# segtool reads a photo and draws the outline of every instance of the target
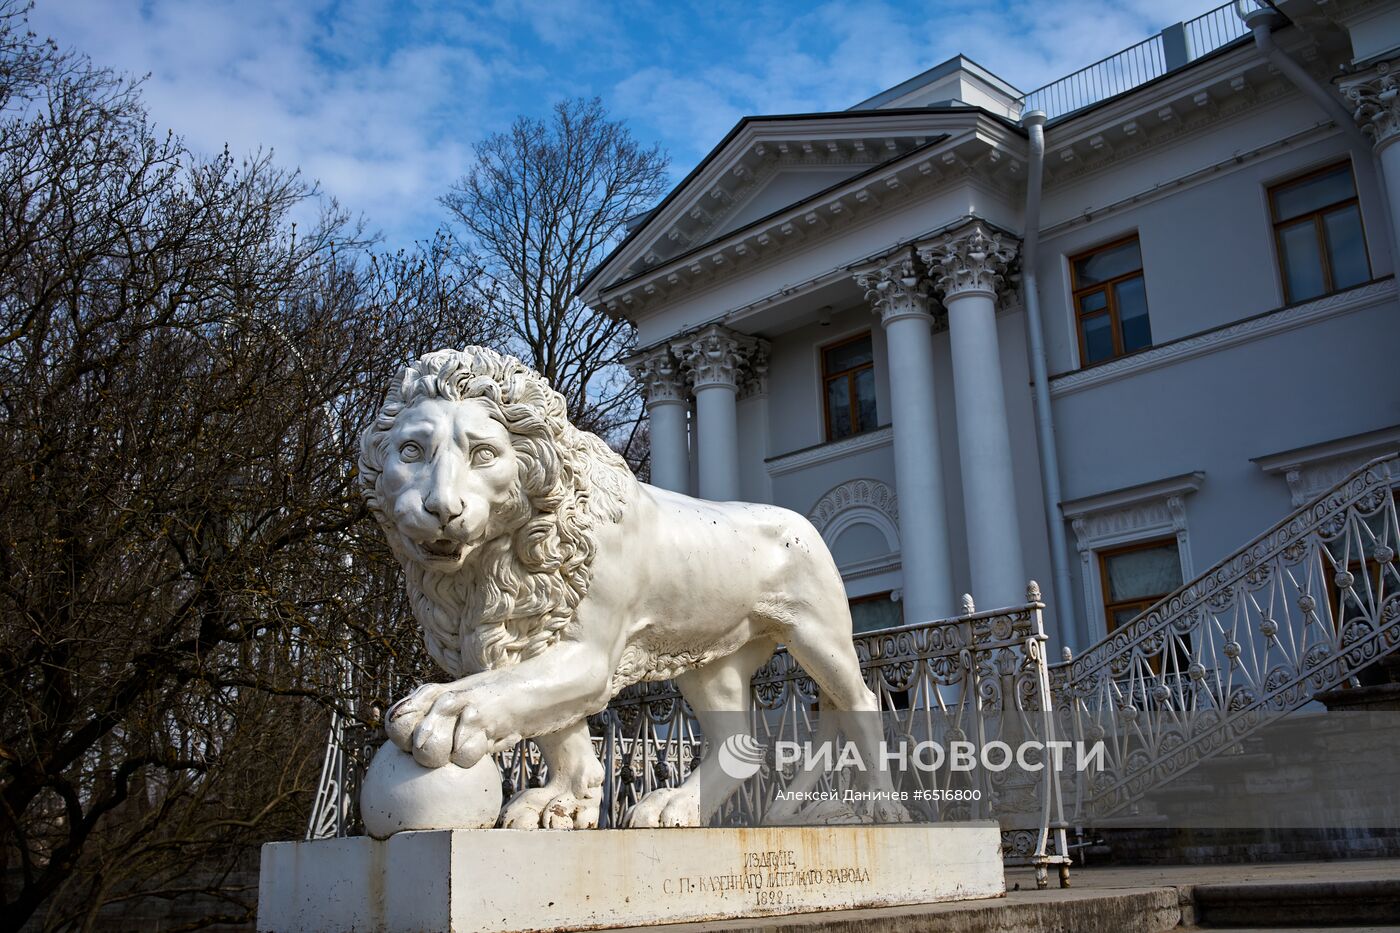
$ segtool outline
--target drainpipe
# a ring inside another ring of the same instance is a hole
[[[1034,110],[1023,115],[1021,122],[1029,137],[1029,161],[1022,249],[1022,287],[1032,374],[1040,471],[1052,568],[1055,613],[1062,640],[1069,648],[1079,648],[1080,639],[1073,598],[1063,516],[1059,508],[1062,496],[1048,380],[1048,370],[1037,282],[1037,262],[1043,170],[1045,112]]]
[[[1365,154],[1373,168],[1374,177],[1383,203],[1390,204],[1385,175],[1375,164],[1375,153],[1371,141],[1357,124],[1350,110],[1320,82],[1275,43],[1272,30],[1284,21],[1280,14],[1267,7],[1255,8],[1243,13],[1237,0],[1236,11],[1252,34],[1255,45],[1260,54],[1306,97],[1318,104],[1330,120],[1338,126],[1351,143],[1356,154]],[[1396,230],[1387,211],[1387,219],[1393,268],[1396,274],[1400,276],[1400,244],[1396,240]]]

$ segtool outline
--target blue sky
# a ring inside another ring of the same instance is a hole
[[[153,120],[180,133],[197,150],[273,148],[282,164],[299,166],[397,246],[428,237],[445,218],[436,200],[470,164],[471,143],[522,114],[543,115],[561,96],[597,95],[645,141],[659,141],[670,153],[678,180],[745,114],[841,110],[960,51],[1027,91],[1213,6],[1210,0],[942,0],[931,2],[762,3],[720,0],[704,3],[507,0],[423,3],[381,0],[38,0],[32,28],[119,70],[150,75],[145,92]]]

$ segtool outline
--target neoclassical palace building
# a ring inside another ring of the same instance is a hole
[[[953,616],[968,592],[981,609],[1022,603],[1028,578],[1042,583],[1052,638],[1070,648],[1091,644],[1281,519],[1362,462],[1400,447],[1400,311],[1394,278],[1400,190],[1400,3],[1392,0],[1282,0],[1216,8],[1079,72],[1027,93],[960,56],[843,111],[743,118],[591,275],[581,294],[587,304],[635,323],[639,350],[630,365],[647,392],[654,484],[708,498],[773,502],[809,516],[836,555],[860,630]]]

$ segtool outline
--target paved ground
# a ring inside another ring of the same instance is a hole
[[[1193,920],[1192,888],[1209,885],[1283,885],[1290,889],[1354,882],[1400,882],[1400,859],[1236,865],[1123,867],[1102,866],[1074,867],[1070,889],[1054,887],[1037,891],[1032,869],[1012,869],[1007,872],[1008,896],[1000,899],[911,907],[832,912],[766,919],[667,925],[661,928],[670,933],[930,933],[1020,933],[1024,931],[1064,931],[1068,933],[1157,933],[1189,927]],[[1399,915],[1393,925],[1326,927],[1332,933],[1342,931],[1400,933]],[[1270,926],[1269,933],[1279,933],[1287,927]],[[1234,928],[1232,933],[1251,933],[1247,929]]]
[[[1400,859],[1372,859],[1348,861],[1271,863],[1253,865],[1159,866],[1128,867],[1112,866],[1075,866],[1071,873],[1071,884],[1074,889],[1097,890],[1167,886],[1177,887],[1209,883],[1293,883],[1345,880],[1400,880]],[[1034,872],[1028,868],[1013,868],[1006,871],[1008,890],[1019,884],[1022,891],[1035,888]],[[1056,880],[1052,871],[1052,889]]]

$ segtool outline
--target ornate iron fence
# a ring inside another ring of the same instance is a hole
[[[978,754],[990,742],[1049,741],[1055,739],[1039,588],[1032,582],[1024,606],[978,613],[965,597],[965,616],[857,634],[853,640],[867,682],[880,701],[887,743],[969,741]],[[679,692],[669,682],[637,685],[615,699],[602,718],[605,789],[602,823],[618,826],[626,810],[648,791],[682,781],[702,749],[703,736]],[[1003,828],[1003,851],[1008,862],[1034,865],[1042,887],[1054,865],[1066,880],[1069,865],[1060,795],[1062,782],[1052,766],[1037,773],[972,771],[973,787],[957,783],[967,778],[948,769],[904,772],[905,791],[942,791],[976,789],[979,799],[926,804],[916,818],[934,820],[996,818]],[[787,651],[782,649],[752,678],[753,730],[763,746],[813,736],[817,687]],[[735,795],[729,807],[760,821],[786,777],[767,767]]]
[[[1279,714],[1306,707],[1318,692],[1347,683],[1400,643],[1400,571],[1395,560],[1400,538],[1396,509],[1396,459],[1382,458],[1361,467],[1342,482],[1082,654],[1050,668],[1050,683],[1061,734],[1072,739],[1107,742],[1106,769],[1069,789],[1071,821],[1082,826],[1128,811],[1149,791],[1231,747]]]
[[[1039,588],[1032,582],[1024,606],[978,613],[965,597],[965,616],[857,634],[855,645],[867,682],[880,701],[887,741],[969,741],[978,754],[988,742],[1051,741],[1056,727],[1051,703]],[[688,705],[670,682],[639,684],[623,692],[589,724],[606,774],[600,826],[619,827],[628,808],[648,791],[682,782],[703,750],[704,737]],[[917,818],[936,820],[995,818],[1002,824],[1004,852],[1008,862],[1034,865],[1042,887],[1054,865],[1065,882],[1069,866],[1059,778],[1051,766],[1036,774],[975,771],[972,778],[947,770],[906,772],[907,790],[955,790],[973,780],[979,799],[923,803]],[[361,831],[354,805],[360,775],[383,735],[345,727],[337,716],[333,722],[321,784],[306,838],[352,835]],[[818,694],[812,680],[782,648],[752,679],[754,729],[767,748],[779,740],[811,736]],[[506,796],[545,783],[548,771],[534,743],[525,742],[498,757]],[[786,776],[769,768],[742,789],[729,804],[730,814],[760,819]]]

